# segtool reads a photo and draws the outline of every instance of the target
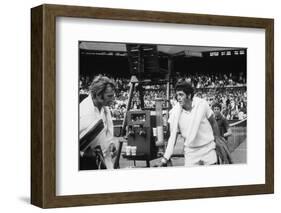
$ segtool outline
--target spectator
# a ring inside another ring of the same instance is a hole
[[[229,124],[225,117],[221,114],[221,104],[217,103],[213,104],[212,108],[214,112],[215,118],[219,128],[220,136],[224,137],[227,140],[230,135],[232,135],[231,128],[230,130]]]

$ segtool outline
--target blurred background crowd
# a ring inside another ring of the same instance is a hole
[[[207,100],[210,106],[217,102],[221,104],[222,108],[222,113],[227,120],[241,120],[247,117],[247,101],[246,78],[242,73],[234,75],[233,73],[223,74],[219,73],[197,74],[191,75],[178,73],[173,81],[183,80],[190,81],[195,89],[196,95]],[[115,78],[106,74],[105,75],[115,81],[116,85],[116,95],[115,102],[111,107],[112,116],[114,120],[122,120],[126,112],[126,106],[129,96],[130,78]],[[160,98],[164,100],[167,99],[166,94],[166,85],[156,85],[148,85],[143,87],[143,100],[145,108],[155,108],[155,100]],[[79,95],[80,103],[89,93],[88,89],[94,76],[80,76],[79,87]],[[133,96],[131,109],[140,109],[141,107],[140,95],[137,91]],[[172,82],[171,87],[171,91],[169,101],[172,107],[176,102],[176,97],[173,89],[174,85]]]

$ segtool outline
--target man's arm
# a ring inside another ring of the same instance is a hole
[[[225,129],[228,131],[225,132],[223,136],[226,137],[233,135],[232,134],[231,127],[230,129],[228,121],[224,118],[223,123],[225,127]]]
[[[216,137],[220,136],[220,133],[218,125],[213,114],[208,118],[208,119],[210,123],[213,130],[214,137]]]
[[[228,137],[232,135],[232,132],[230,128],[228,128],[226,133],[224,133],[224,137]]]

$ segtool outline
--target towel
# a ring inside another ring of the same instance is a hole
[[[170,159],[170,158],[173,153],[174,146],[176,141],[178,129],[179,118],[182,111],[182,108],[180,104],[178,103],[176,103],[176,104],[171,110],[169,113],[169,118],[168,122],[170,123],[170,136],[168,140],[168,144],[166,148],[166,150],[164,156],[166,159]]]
[[[186,132],[182,133],[185,139],[185,146],[190,147],[194,147],[201,146],[206,144],[203,140],[204,144],[193,144],[195,138],[198,132],[199,127],[201,122],[205,115],[206,119],[208,119],[208,118],[212,112],[210,112],[208,104],[205,100],[200,98],[194,97],[192,103],[192,111],[191,116],[189,121],[189,125]],[[176,138],[179,127],[179,120],[183,109],[179,103],[177,103],[170,112],[170,119],[169,117],[170,129],[171,133],[169,138],[168,143],[164,156],[166,159],[170,159],[170,158],[173,153],[174,146],[176,142]],[[206,142],[211,142],[212,140],[208,141]]]

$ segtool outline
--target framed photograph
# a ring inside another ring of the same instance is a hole
[[[45,4],[31,9],[31,167],[31,203],[42,208],[158,201],[185,199],[274,193],[274,19],[194,14],[118,9],[57,5],[49,5]]]

